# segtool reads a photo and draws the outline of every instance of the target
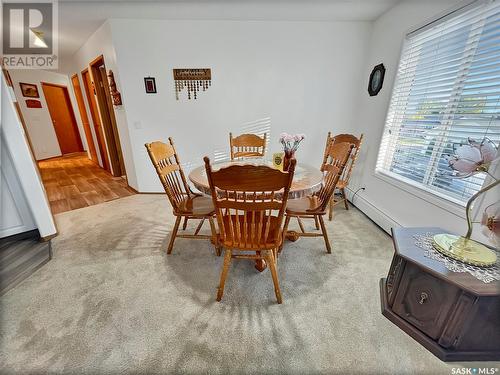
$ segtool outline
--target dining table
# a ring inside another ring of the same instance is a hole
[[[299,162],[297,162],[292,182],[289,193],[288,199],[293,199],[300,198],[304,196],[310,195],[320,190],[323,178],[323,174],[319,168]],[[189,179],[197,190],[210,197],[211,192],[204,166],[200,166],[193,169],[189,174]],[[228,161],[220,161],[216,162],[211,165],[213,171],[228,167],[232,165],[257,165],[255,166],[266,165],[273,168],[272,160],[264,158],[252,159]]]
[[[291,186],[289,192],[288,200],[295,199],[310,195],[320,190],[322,185],[323,175],[319,168],[301,162],[297,162]],[[189,179],[196,189],[200,191],[203,195],[211,196],[211,191],[206,173],[205,166],[200,166],[193,169],[189,174]],[[217,161],[211,165],[213,171],[228,167],[232,165],[255,165],[257,166],[266,165],[273,168],[273,163],[271,159],[263,158],[251,159],[227,161]],[[259,259],[256,263],[255,268],[261,272],[266,268],[265,261]],[[294,241],[299,238],[292,233],[294,232],[290,232],[285,236],[290,240]],[[276,195],[279,200],[279,191]]]

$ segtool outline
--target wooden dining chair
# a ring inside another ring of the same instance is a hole
[[[229,133],[230,143],[230,152],[231,160],[252,157],[264,157],[265,153],[266,143],[266,139],[267,135],[265,132],[263,138],[255,134],[243,134],[233,138],[232,133]]]
[[[211,198],[205,197],[192,191],[186,181],[172,138],[169,138],[169,145],[158,141],[145,144],[148,153],[173,209],[173,213],[176,219],[166,254],[171,254],[174,244],[175,238],[208,239],[212,239],[216,246],[216,254],[220,255],[219,249],[216,242],[216,232],[214,218],[215,213]],[[196,219],[200,221],[193,234],[178,234],[179,224],[184,217],[184,224],[183,229],[185,229],[189,219]],[[198,234],[206,218],[210,222],[211,236]]]
[[[331,253],[331,247],[323,218],[326,213],[330,201],[354,146],[346,142],[341,143],[331,143],[328,148],[326,154],[328,162],[324,164],[322,168],[325,173],[323,184],[320,190],[312,195],[288,201],[286,212],[286,217],[283,231],[286,236],[290,219],[293,217],[297,218],[301,232],[290,232],[291,237],[323,237],[328,253]],[[321,229],[321,233],[313,232],[306,232],[301,220],[303,218],[307,218],[314,219],[315,223],[319,222]]]
[[[331,136],[331,132],[329,132],[327,138],[325,150],[325,154],[323,159],[322,168],[325,163],[327,163],[327,158],[326,153],[328,146],[332,143],[337,143],[348,142],[354,146],[351,152],[350,156],[338,183],[337,185],[338,193],[333,195],[329,203],[329,220],[332,221],[334,206],[343,202],[346,210],[349,209],[348,201],[346,196],[345,189],[348,186],[352,171],[359,153],[363,138],[363,134],[361,134],[359,138],[351,134],[342,134]]]
[[[295,169],[295,159],[293,159],[287,173],[267,166],[241,165],[233,165],[216,171],[212,170],[209,158],[204,157],[205,165],[219,227],[218,243],[225,249],[224,260],[217,297],[217,301],[221,301],[230,264],[233,258],[238,259],[265,260],[270,270],[278,303],[283,303],[276,269],[278,250],[283,240],[282,229],[282,224],[288,196]]]

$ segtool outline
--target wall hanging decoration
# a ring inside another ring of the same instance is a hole
[[[369,81],[368,90],[370,96],[376,96],[382,88],[385,74],[385,68],[383,64],[378,64],[380,65],[375,66],[372,71],[370,75]]]
[[[38,100],[29,99],[25,100],[27,108],[42,108],[41,102]]]
[[[22,94],[24,97],[28,97],[39,98],[39,94],[38,89],[36,84],[22,83],[21,82],[19,83],[21,90]]]
[[[187,93],[188,99],[192,98],[197,99],[197,95],[200,90],[205,91],[211,86],[211,69],[203,68],[205,69],[173,69],[173,73],[175,86],[176,99],[179,100],[179,95],[181,91],[185,88],[187,88]]]
[[[120,92],[118,91],[112,70],[110,70],[108,74],[109,85],[110,93],[112,100],[112,101],[115,106],[119,106],[122,105],[122,101]]]
[[[145,85],[145,89],[146,93],[157,93],[155,79],[154,77],[145,77],[144,80]]]

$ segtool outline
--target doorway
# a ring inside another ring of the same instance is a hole
[[[101,119],[107,146],[111,168],[111,173],[115,176],[125,176],[125,170],[120,142],[112,100],[109,90],[109,86],[104,59],[102,55],[92,61],[89,66],[93,83],[93,87],[96,100]]]
[[[42,82],[41,84],[52,122],[61,151],[62,155],[73,153],[82,152],[84,151],[77,124],[69,96],[67,87],[65,86]]]
[[[90,159],[96,163],[99,164],[96,150],[90,126],[90,124],[86,109],[84,103],[83,96],[78,76],[79,75],[75,74],[71,78],[72,83],[79,111],[83,126],[90,155]]]
[[[84,86],[89,107],[93,123],[103,168],[111,173],[111,170],[107,153],[106,148],[106,144],[100,118],[97,104],[96,100],[93,86],[88,69],[86,69],[81,72]]]

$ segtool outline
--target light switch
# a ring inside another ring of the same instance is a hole
[[[142,129],[142,122],[140,121],[134,121],[134,127],[137,129]]]

